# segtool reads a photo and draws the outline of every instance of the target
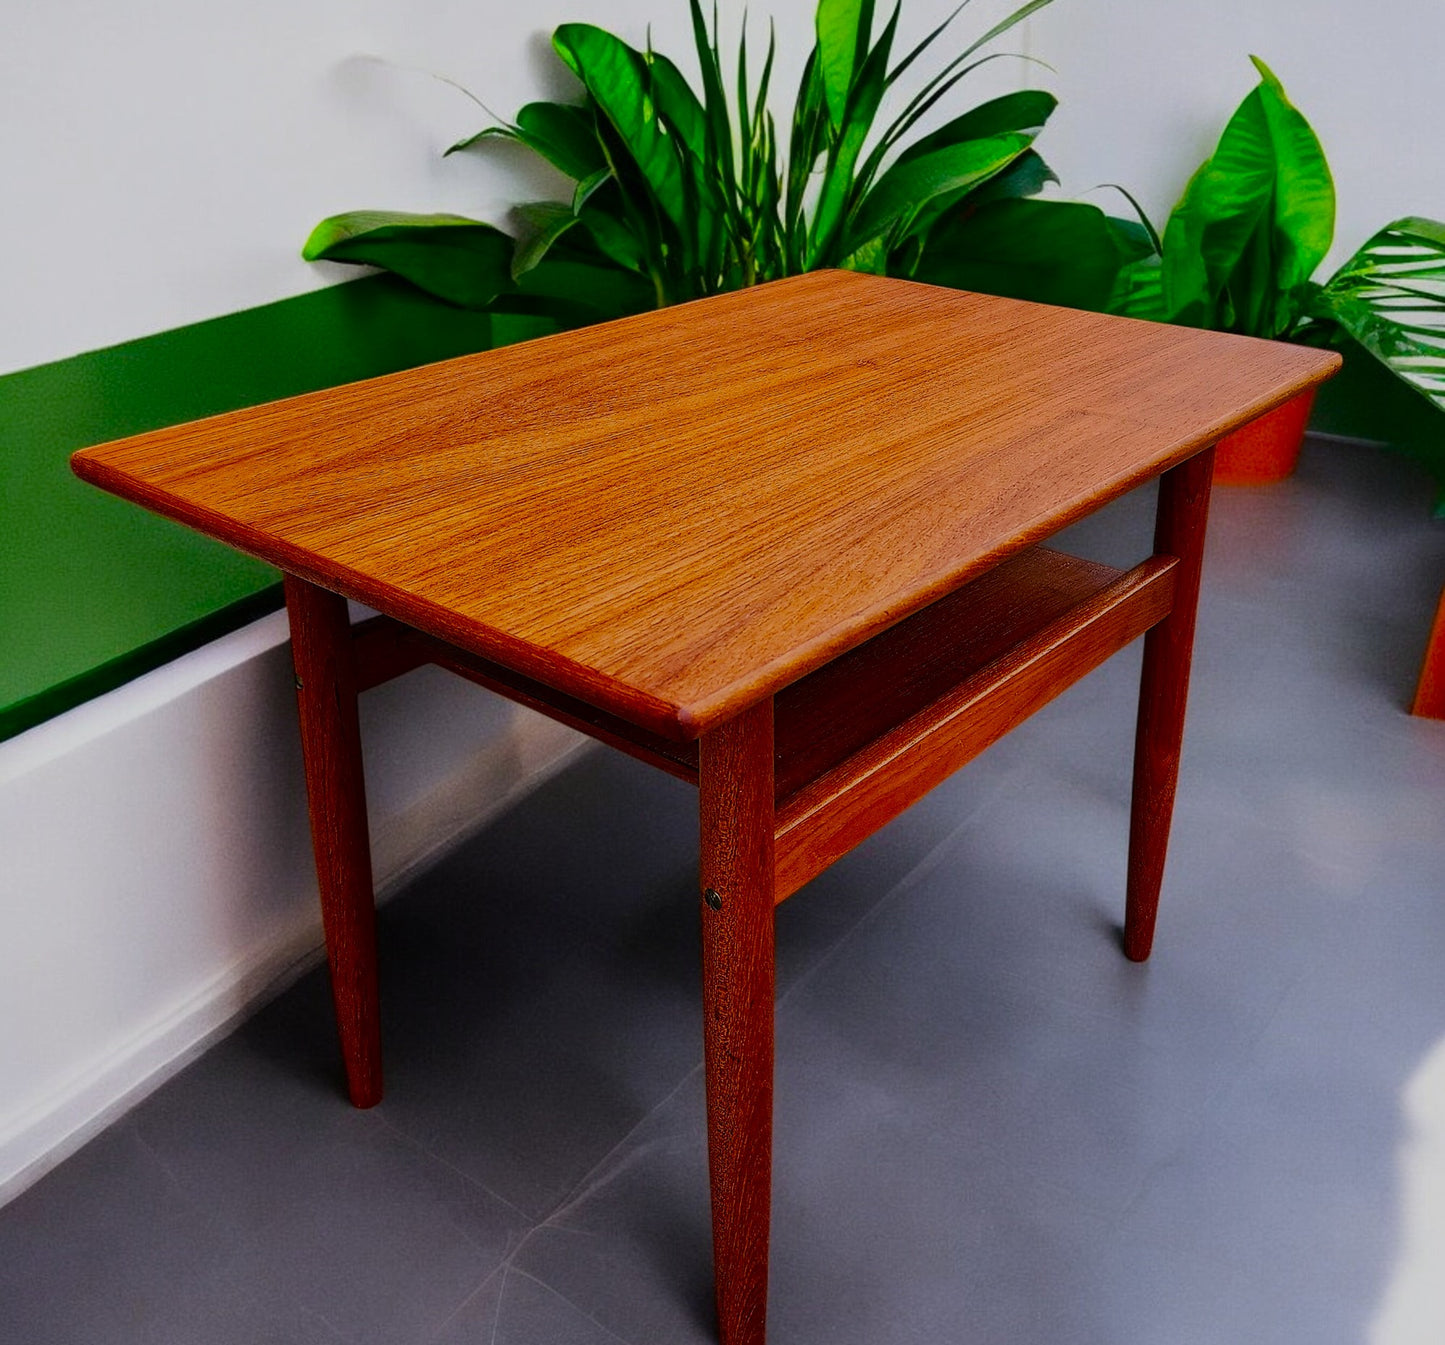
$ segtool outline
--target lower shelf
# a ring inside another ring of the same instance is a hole
[[[775,705],[778,900],[786,896],[1054,696],[1167,614],[1172,602],[1174,557],[1156,556],[1127,572],[1044,547],[1032,547],[778,693]],[[381,616],[355,628],[359,687],[366,689],[424,663],[436,663],[695,784],[698,770],[698,744],[668,741],[514,672]]]
[[[779,804],[1040,630],[1119,579],[1122,571],[1045,547],[1034,547],[1007,561],[957,591],[894,626],[779,693],[775,701],[776,794]]]
[[[1069,686],[1168,615],[1173,603],[1175,557],[1155,555],[1130,571],[1074,575],[1092,591],[971,669],[950,662],[956,679],[926,703],[802,785],[779,804],[775,821],[775,899],[783,900]]]

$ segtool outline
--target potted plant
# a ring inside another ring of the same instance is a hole
[[[1214,153],[1194,174],[1161,236],[1150,227],[1154,255],[1126,266],[1112,308],[1120,313],[1266,338],[1322,343],[1347,335],[1438,408],[1445,410],[1445,224],[1416,216],[1395,221],[1376,233],[1325,283],[1312,279],[1333,241],[1336,203],[1332,178],[1320,141],[1264,61],[1251,57],[1262,78],[1229,120]],[[1314,395],[1310,392],[1220,442],[1216,462],[1216,479],[1228,482],[1262,482],[1284,478],[1295,464]],[[1444,449],[1428,465],[1445,488]]]
[[[972,70],[1001,54],[982,50],[1051,0],[1029,0],[944,62],[885,124],[880,119],[886,96],[947,31],[956,13],[901,55],[894,55],[901,5],[874,34],[874,0],[817,0],[814,43],[782,138],[768,105],[774,50],[772,41],[753,85],[745,30],[730,79],[724,71],[716,14],[709,32],[698,0],[689,0],[701,92],[660,51],[638,50],[591,24],[564,24],[554,33],[553,48],[579,82],[576,102],[530,102],[510,124],[487,127],[446,151],[454,154],[502,137],[539,155],[574,183],[569,199],[519,205],[515,234],[462,216],[357,210],[322,220],[305,244],[304,257],[382,266],[446,302],[481,308],[523,308],[574,326],[822,267],[847,267],[1092,308],[1107,305],[1122,267],[1150,252],[1145,230],[1084,203],[1034,199],[1053,174],[1032,146],[1057,102],[1047,91],[1024,90],[984,102],[909,142],[909,134]]]

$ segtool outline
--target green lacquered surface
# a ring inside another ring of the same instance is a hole
[[[539,318],[466,312],[433,303],[387,277],[372,277],[0,378],[0,739],[5,739],[280,605],[279,577],[272,569],[82,483],[68,471],[69,453],[90,444],[514,341],[549,329]]]

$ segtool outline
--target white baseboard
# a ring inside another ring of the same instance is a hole
[[[0,1206],[13,1199],[203,1053],[253,1011],[311,969],[323,956],[318,919],[281,933],[245,959],[219,973],[205,986],[11,1119],[0,1136]]]
[[[95,1055],[0,1120],[0,1205],[15,1197],[204,1052],[240,1022],[322,960],[322,938],[312,877],[297,877],[313,894],[309,910],[295,912],[189,993],[101,1044]],[[386,900],[417,872],[435,862],[559,771],[589,744],[580,734],[535,714],[520,711],[501,732],[487,740],[448,776],[436,782],[404,810],[373,820],[373,850],[379,900]],[[250,634],[243,656],[255,655],[274,643],[274,619]],[[72,725],[55,726],[64,746],[82,750],[89,735]],[[30,763],[55,759],[53,743],[26,745]],[[92,723],[112,711],[99,703],[83,711]],[[146,705],[146,711],[165,710],[159,703]]]

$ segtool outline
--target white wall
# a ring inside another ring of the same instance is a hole
[[[1379,227],[1406,213],[1445,218],[1445,154],[1441,153],[1438,112],[1445,41],[1445,5],[1436,0],[1247,0],[1058,0],[1031,20],[1031,51],[1059,72],[1035,71],[1035,81],[1059,93],[1062,102],[1041,145],[1073,196],[1111,180],[1131,188],[1160,225],[1196,165],[1210,152],[1228,116],[1257,80],[1248,55],[1259,55],[1272,67],[1322,140],[1336,178],[1339,212],[1333,263],[1342,261]],[[1111,211],[1127,205],[1114,193],[1089,194]]]
[[[452,211],[498,220],[508,204],[545,193],[548,181],[508,147],[441,160],[442,149],[488,122],[480,108],[424,71],[451,76],[506,118],[528,99],[569,87],[546,38],[561,21],[594,21],[641,45],[650,23],[656,47],[685,59],[692,48],[685,0],[540,0],[526,5],[484,0],[254,0],[229,6],[200,0],[50,0],[47,4],[9,5],[0,60],[0,174],[9,208],[0,213],[0,253],[13,261],[0,275],[0,373],[302,292],[354,272],[302,263],[298,249],[315,221],[340,210],[372,207]],[[811,32],[812,3],[780,0],[753,9],[776,16],[780,50],[778,79],[790,98]],[[948,11],[948,0],[908,0],[908,31],[919,34]],[[979,14],[1006,13],[1002,0],[974,0]],[[743,6],[724,2],[730,32]],[[766,43],[766,23],[754,22],[759,54]],[[996,62],[992,79],[1011,80]]]

